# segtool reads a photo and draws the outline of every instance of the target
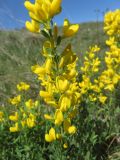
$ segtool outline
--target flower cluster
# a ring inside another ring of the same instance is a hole
[[[76,69],[77,57],[75,53],[72,50],[71,44],[68,44],[64,50],[61,55],[56,54],[55,51],[56,47],[58,47],[53,44],[52,45],[53,41],[45,41],[43,48],[42,54],[47,58],[42,66],[38,65],[32,66],[32,71],[37,75],[39,80],[41,80],[41,84],[44,90],[40,90],[40,95],[44,100],[44,101],[49,107],[49,112],[44,114],[44,118],[52,123],[50,124],[53,125],[57,126],[57,134],[53,127],[49,129],[49,134],[46,134],[45,137],[46,141],[50,142],[54,140],[58,137],[63,137],[64,135],[63,133],[71,134],[74,134],[76,131],[76,127],[72,124],[72,120],[75,116],[77,111],[76,104],[78,104],[79,92],[79,87],[77,81],[77,74],[78,74]],[[48,45],[50,47],[50,51],[48,53],[47,49]],[[51,133],[54,133],[56,135],[51,138]],[[63,134],[61,131],[62,130]]]
[[[99,85],[98,77],[98,73],[100,70],[100,66],[101,62],[97,55],[97,53],[100,49],[96,44],[94,47],[90,47],[90,48],[89,52],[87,52],[85,57],[84,58],[84,63],[83,65],[80,69],[82,73],[82,79],[80,83],[79,84],[81,97],[83,97],[85,96],[85,99],[87,94],[87,98],[88,97],[90,101],[94,102],[98,101],[103,104],[103,102],[104,104],[107,98],[105,95],[103,95],[101,88]],[[88,93],[90,92],[91,94]]]
[[[24,97],[24,93],[25,95],[27,90],[28,91],[30,89],[30,85],[24,82],[19,82],[21,83],[17,84],[17,89],[20,93],[20,94],[14,97],[9,99],[10,104],[12,104],[12,106],[15,106],[15,111],[12,111],[10,115],[9,116],[9,120],[11,121],[10,132],[16,132],[21,130],[25,128],[31,128],[35,126],[37,122],[36,119],[36,118],[38,115],[37,110],[38,112],[38,105],[39,103],[36,99],[35,101],[31,99],[28,99]]]
[[[120,34],[120,24],[119,26],[120,18],[120,11],[118,8],[117,10],[113,12],[111,11],[110,11],[107,13],[106,13],[104,21],[105,24],[104,29],[107,33],[109,36],[119,36]]]
[[[32,98],[31,100],[30,98],[29,100],[25,102],[25,105],[21,107],[9,116],[9,120],[13,123],[12,124],[14,123],[15,124],[10,127],[10,132],[16,132],[21,130],[25,128],[30,128],[34,127],[37,123],[36,118],[38,115],[36,110],[38,106],[38,101],[33,102]]]
[[[120,79],[120,49],[119,45],[120,41],[119,37],[120,33],[120,28],[119,24],[120,16],[120,10],[117,10],[113,12],[108,12],[105,17],[105,26],[104,28],[106,32],[109,37],[107,41],[106,39],[106,44],[108,45],[109,49],[110,50],[106,51],[105,58],[106,70],[104,70],[99,78],[99,81],[104,84],[104,87],[101,87],[106,90],[113,91],[118,83]]]
[[[40,24],[46,24],[47,27],[49,27],[51,19],[57,14],[60,13],[61,9],[61,6],[62,0],[35,0],[35,3],[33,4],[29,1],[25,1],[24,6],[28,9],[29,13],[30,16],[32,20],[30,21],[32,22],[27,21],[26,24],[26,28],[32,32],[40,32]]]

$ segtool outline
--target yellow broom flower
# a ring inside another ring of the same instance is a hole
[[[18,112],[14,112],[16,113],[14,115],[10,115],[9,118],[11,121],[18,121]]]
[[[31,22],[28,21],[27,20],[25,25],[27,29],[31,32],[35,33],[39,33],[40,32],[40,28],[39,23],[34,20],[31,20]]]
[[[61,6],[62,0],[52,0],[50,12],[50,16],[52,17],[57,14],[61,11]]]
[[[70,24],[70,22],[66,19],[64,20],[63,31],[63,37],[68,38],[66,37],[70,37],[77,33],[79,29],[79,25],[77,24]]]
[[[55,125],[61,125],[61,123],[62,123],[64,119],[62,111],[58,109],[57,111],[56,109],[55,118]]]
[[[24,82],[19,82],[21,83],[17,84],[17,89],[20,91],[25,91],[29,90],[30,86],[30,85]]]
[[[55,130],[56,129],[52,128],[49,130],[49,134],[45,134],[45,139],[47,142],[51,142],[57,139],[56,138]]]
[[[69,84],[68,80],[63,77],[59,77],[59,75],[56,79],[56,85],[57,89],[61,92],[64,92],[69,88]]]
[[[10,126],[10,130],[9,128],[10,132],[18,132],[19,130],[18,121],[17,123],[16,121],[15,126],[11,127]]]

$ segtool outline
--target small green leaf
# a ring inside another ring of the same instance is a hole
[[[49,38],[50,38],[50,36],[48,32],[44,30],[41,30],[41,33],[44,37]]]

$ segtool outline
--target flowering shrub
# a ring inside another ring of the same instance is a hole
[[[62,33],[59,33],[59,28],[56,23],[53,22],[53,17],[61,12],[62,8],[61,7],[62,0],[36,0],[34,4],[29,1],[25,1],[25,7],[28,9],[31,20],[26,22],[26,28],[31,32],[38,34],[42,34],[45,38],[42,50],[42,54],[44,58],[44,62],[42,65],[36,64],[30,68],[35,75],[40,83],[39,96],[33,99],[29,97],[27,93],[31,87],[30,85],[24,82],[17,84],[18,95],[9,99],[9,103],[11,104],[11,109],[8,114],[5,110],[0,112],[1,135],[6,133],[5,131],[13,137],[14,144],[18,145],[23,143],[23,148],[14,151],[20,159],[23,155],[31,159],[83,159],[87,160],[102,159],[109,154],[111,139],[119,135],[119,128],[113,125],[117,119],[119,107],[114,105],[115,101],[115,93],[120,81],[120,55],[119,40],[120,30],[119,25],[120,13],[119,9],[114,12],[109,12],[105,15],[104,28],[105,31],[108,36],[106,43],[108,47],[102,62],[99,56],[100,48],[96,45],[92,46],[85,54],[82,66],[78,67],[78,63],[79,59],[73,50],[71,44],[66,44],[66,48],[59,54],[59,47],[64,40],[73,36],[79,31],[79,24],[71,24],[68,19],[65,18],[62,29]],[[34,148],[31,158],[27,152]],[[114,118],[110,115],[115,113]],[[4,156],[3,149],[1,153]],[[15,156],[11,154],[10,158]],[[102,152],[102,148],[104,148],[104,152]],[[37,152],[42,152],[38,154]]]

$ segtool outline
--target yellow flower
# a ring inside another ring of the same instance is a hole
[[[93,52],[94,53],[100,51],[100,48],[96,45],[89,48],[90,49],[90,53]]]
[[[89,97],[90,101],[94,102],[95,101],[98,99],[96,98],[95,94],[90,94]]]
[[[10,128],[10,132],[18,132],[19,131],[19,127],[17,122],[16,121],[15,126],[11,127]]]
[[[29,109],[33,108],[38,106],[38,101],[35,101],[35,102],[31,99],[29,99],[29,100],[25,102],[26,107]]]
[[[112,77],[112,82],[113,84],[117,84],[120,79],[120,76],[118,74],[114,74],[113,79]]]
[[[68,133],[71,134],[75,134],[77,129],[76,128],[75,126],[70,126],[68,129]]]
[[[25,91],[29,90],[30,86],[30,85],[24,82],[19,82],[21,83],[17,84],[17,89],[20,91]]]
[[[60,13],[61,9],[61,6],[62,0],[52,0],[50,11],[50,16],[52,17],[57,14]]]
[[[74,35],[74,34],[78,32],[79,28],[79,25],[77,24],[70,24],[70,22],[66,19],[64,20],[63,31],[63,37],[70,37]]]
[[[115,89],[114,84],[109,84],[105,86],[105,90],[113,91]]]
[[[31,115],[30,113],[29,118],[26,119],[26,123],[29,128],[31,128],[35,126],[35,122],[36,118],[32,113]]]
[[[40,96],[44,98],[51,98],[52,95],[48,92],[44,91],[40,91]]]
[[[29,108],[33,107],[34,105],[33,101],[31,100],[33,99],[29,99],[29,100],[25,102],[26,107]]]
[[[119,22],[120,20],[120,10],[116,9],[118,10],[112,11],[114,12],[111,11],[105,14],[104,23],[105,24],[104,29],[109,36],[115,36],[120,34]]]
[[[106,40],[106,44],[110,46],[114,44],[115,42],[115,37],[110,37],[109,40]]]
[[[69,71],[66,75],[67,79],[71,79],[70,80],[75,77],[78,73],[77,73],[76,69],[72,68],[74,69],[69,70]]]
[[[60,97],[59,104],[61,111],[64,111],[62,112],[66,111],[71,107],[72,101],[69,95],[65,94],[66,95],[63,95]]]
[[[45,64],[45,69],[47,74],[50,74],[51,73],[52,63],[52,59],[51,58],[47,58]]]
[[[64,149],[67,149],[68,148],[68,144],[66,143],[64,143],[63,146]]]
[[[56,78],[56,85],[57,89],[61,92],[63,92],[67,91],[68,87],[69,89],[69,84],[68,80],[63,77],[59,77],[61,76],[57,77]]]
[[[63,124],[64,130],[65,132],[71,134],[75,134],[77,129],[76,128],[76,127],[72,125],[71,127],[71,122],[70,118],[66,118],[68,119],[65,119]]]
[[[53,120],[53,117],[47,114],[44,114],[44,118],[48,120]]]
[[[47,142],[51,142],[56,140],[56,135],[55,130],[56,129],[52,128],[49,130],[49,134],[45,134],[45,139]]]
[[[15,112],[15,115],[10,115],[9,118],[11,121],[18,121],[18,112]]]
[[[47,104],[56,108],[58,106],[56,102],[49,99],[45,99],[45,101]]]
[[[36,20],[40,22],[41,23],[45,23],[50,22],[51,18],[55,17],[53,16],[55,15],[59,13],[60,13],[61,9],[61,6],[62,0],[43,0],[45,1],[41,0],[36,0],[34,4],[30,3],[32,2],[27,1],[26,0],[24,4],[25,6],[28,10],[30,12],[30,16],[31,18]],[[33,27],[32,29],[29,30],[33,32]]]
[[[24,128],[26,124],[26,122],[27,121],[23,120],[21,122],[22,127]]]
[[[104,104],[107,99],[107,97],[101,94],[100,94],[99,98],[98,96],[100,102],[103,104]]]
[[[25,1],[24,6],[25,4],[25,6],[29,11],[34,12],[35,10],[35,5],[33,4],[29,1]]]
[[[27,20],[25,25],[27,29],[31,32],[39,33],[40,32],[40,28],[39,23],[34,20],[31,20],[31,22],[28,21]]]
[[[9,101],[12,105],[16,105],[20,103],[21,101],[21,95],[19,95],[13,98],[10,98]]]
[[[50,10],[50,2],[47,0],[48,1],[44,0],[46,1],[42,1],[39,3],[40,2],[37,3],[36,1],[35,6],[35,10],[34,14],[36,17],[38,21],[42,23],[42,22],[46,22],[50,20],[50,12],[49,14]]]
[[[45,67],[37,65],[35,65],[31,67],[32,72],[38,75],[45,75],[46,71]]]
[[[61,125],[61,123],[62,123],[64,119],[63,114],[61,110],[57,109],[55,113],[55,125]]]
[[[31,128],[35,126],[35,120],[30,118],[27,118],[26,123],[29,128]]]

